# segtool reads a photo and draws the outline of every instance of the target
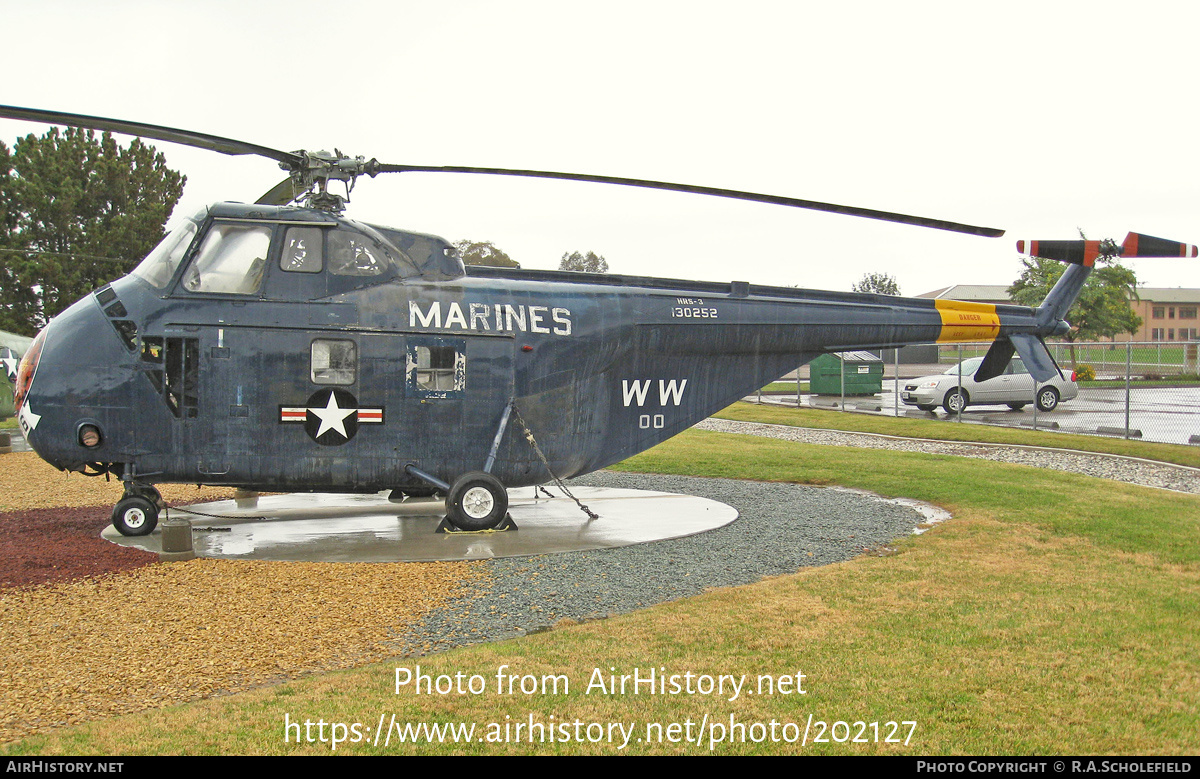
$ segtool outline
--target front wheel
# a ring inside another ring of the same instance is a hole
[[[1019,411],[1023,409],[1026,404],[1027,403],[1019,402],[1017,403],[1009,403],[1007,404],[1009,408],[1015,411]]]
[[[452,486],[447,499],[448,520],[460,529],[473,531],[490,529],[500,525],[507,513],[508,505],[508,493],[499,480],[489,474],[481,472],[472,472],[459,477]]]
[[[955,415],[960,413],[966,407],[968,400],[966,393],[959,388],[955,388],[946,395],[944,400],[943,407],[948,414]]]
[[[128,495],[118,502],[114,508],[112,516],[112,522],[117,531],[124,536],[142,536],[149,535],[157,525],[158,513],[158,506],[149,499],[141,495]]]
[[[1047,412],[1054,410],[1058,404],[1059,400],[1059,393],[1054,387],[1049,386],[1039,389],[1036,401],[1037,407],[1040,411]]]
[[[937,404],[917,404],[917,408],[921,411],[926,412],[930,412],[935,410]]]

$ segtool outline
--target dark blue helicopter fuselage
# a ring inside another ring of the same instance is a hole
[[[60,469],[100,468],[138,481],[229,485],[268,490],[375,491],[413,482],[408,464],[449,483],[463,473],[486,470],[508,487],[545,483],[552,473],[565,478],[602,468],[665,440],[821,353],[942,341],[986,340],[1035,328],[1033,309],[726,283],[496,268],[465,268],[442,239],[362,225],[306,209],[221,204],[207,210],[171,277],[153,284],[144,274],[127,275],[78,302],[47,325],[20,417],[30,443],[42,457]],[[332,261],[297,272],[288,259],[304,258],[289,228],[368,232],[404,259],[373,275],[334,275]],[[201,288],[195,272],[205,239],[221,226],[258,225],[271,242],[251,284],[235,292]],[[545,464],[525,433],[531,433],[546,460]]]

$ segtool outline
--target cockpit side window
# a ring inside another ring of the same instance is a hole
[[[235,294],[253,294],[259,290],[263,278],[272,232],[271,226],[222,223],[218,222],[211,227],[185,276],[184,286],[189,292]]]
[[[309,227],[288,227],[280,260],[280,268],[286,272],[317,273],[323,269],[323,237],[321,228]]]
[[[382,275],[392,267],[390,254],[384,245],[364,234],[348,230],[336,229],[329,232],[327,247],[327,261],[330,272],[335,275],[344,276],[372,277]]]
[[[190,220],[186,220],[165,237],[132,272],[159,289],[164,289],[170,282],[198,230],[197,224]]]

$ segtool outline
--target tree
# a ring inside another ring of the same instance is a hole
[[[509,255],[489,241],[477,242],[465,239],[454,242],[454,245],[465,265],[520,268],[519,263],[511,259]]]
[[[862,293],[872,293],[895,296],[901,295],[896,279],[887,273],[866,273],[861,280],[852,285],[852,291]]]
[[[1123,333],[1135,334],[1143,321],[1132,309],[1131,302],[1138,299],[1136,274],[1117,260],[1117,245],[1111,241],[1103,241],[1101,255],[1077,299],[1066,316],[1072,327],[1065,338],[1069,343],[1113,337]],[[1022,259],[1023,269],[1019,277],[1007,291],[1014,303],[1037,307],[1065,271],[1065,265],[1057,261],[1040,258]],[[1071,346],[1072,364],[1076,354]]]
[[[92,130],[53,128],[41,137],[30,135],[17,141],[11,151],[0,142],[0,328],[31,336],[53,316],[90,291],[129,272],[162,238],[164,224],[181,196],[186,178],[167,167],[165,157],[137,138],[124,148],[106,132],[98,138]]]
[[[583,255],[576,251],[563,254],[560,263],[559,270],[598,273],[609,273],[609,266],[605,258],[590,251]]]

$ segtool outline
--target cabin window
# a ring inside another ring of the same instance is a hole
[[[354,341],[317,339],[313,341],[311,347],[311,379],[313,383],[323,385],[350,385],[355,383],[357,370],[357,349]]]
[[[327,248],[329,269],[332,274],[342,276],[372,277],[384,274],[390,267],[389,253],[381,244],[364,234],[342,229],[330,231]]]
[[[409,395],[426,398],[443,398],[460,397],[465,387],[465,343],[460,339],[419,339],[409,344],[407,370]]]
[[[419,389],[430,390],[451,390],[456,388],[455,383],[456,352],[453,347],[439,346],[432,347],[417,346],[417,361],[416,382]]]
[[[280,268],[286,272],[317,273],[323,269],[323,237],[321,228],[309,227],[290,227],[287,231],[283,251],[280,258]]]
[[[209,230],[191,267],[185,277],[184,286],[189,292],[235,294],[252,294],[257,292],[261,285],[271,238],[271,227],[266,225],[248,225],[217,223]]]

